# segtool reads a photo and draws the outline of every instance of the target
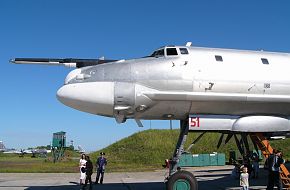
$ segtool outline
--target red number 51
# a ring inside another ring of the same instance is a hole
[[[197,117],[192,117],[194,118],[190,118],[189,125],[191,127],[200,127],[200,123],[199,119],[201,118]]]

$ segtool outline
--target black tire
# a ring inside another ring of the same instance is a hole
[[[187,171],[179,171],[177,172],[171,176],[169,178],[166,185],[166,190],[198,190],[198,186],[197,181],[193,174]]]

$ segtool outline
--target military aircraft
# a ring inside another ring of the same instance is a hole
[[[0,141],[0,152],[3,152],[7,150],[3,142],[4,141]]]
[[[85,153],[86,151],[80,146],[82,145],[78,145],[78,150],[77,151],[81,154]]]
[[[10,61],[17,64],[37,64],[60,65],[77,68],[68,73],[63,86],[57,92],[57,97],[59,101],[68,106],[81,111],[108,117],[114,117],[118,123],[122,123],[129,119],[135,119],[139,126],[143,126],[140,120],[180,120],[181,131],[170,166],[170,171],[167,181],[167,189],[173,189],[179,186],[189,189],[197,189],[197,182],[193,174],[179,169],[177,164],[181,155],[184,151],[184,142],[189,131],[212,131],[222,133],[218,146],[222,143],[224,134],[228,134],[227,141],[234,136],[240,151],[246,152],[240,144],[244,143],[247,150],[247,135],[260,132],[269,137],[284,137],[289,135],[290,127],[289,117],[290,113],[290,54],[274,52],[194,47],[189,42],[184,46],[175,46],[171,45],[159,48],[150,55],[139,59],[123,60],[89,59],[76,59],[72,58],[62,59],[40,58],[16,58]],[[236,134],[242,134],[241,141],[237,138]]]

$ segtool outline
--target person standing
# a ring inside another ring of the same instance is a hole
[[[96,163],[97,170],[97,174],[95,184],[98,184],[99,180],[100,177],[100,183],[100,184],[104,184],[103,183],[105,168],[107,164],[107,160],[104,156],[105,154],[106,153],[102,152],[101,151],[100,156],[97,160]],[[101,175],[101,179],[100,176],[100,174]]]
[[[85,169],[86,165],[86,161],[87,162],[85,158],[85,154],[82,154],[79,162],[80,176],[80,185],[84,184],[86,176]]]
[[[280,178],[280,166],[282,163],[283,165],[285,161],[282,157],[282,152],[274,149],[272,154],[267,158],[266,163],[269,172],[268,177],[268,181],[267,190],[273,190],[275,185],[276,186],[278,190],[282,190],[282,182]]]
[[[252,164],[251,163],[251,159],[252,155],[250,151],[247,151],[246,155],[244,156],[243,157],[243,164],[247,169],[247,171],[249,175],[250,177],[253,170]]]
[[[249,190],[249,181],[248,183],[249,176],[247,167],[243,167],[242,169],[242,173],[240,175],[240,185],[242,188],[242,190]]]
[[[253,154],[252,158],[253,162],[253,178],[258,178],[259,168],[259,156],[256,152],[254,153]]]
[[[85,189],[87,185],[88,181],[90,184],[90,185],[89,189],[91,190],[92,188],[92,183],[91,176],[93,172],[93,165],[91,161],[89,156],[86,156],[86,162],[87,160],[86,165],[86,175],[85,186],[84,184],[83,189]]]

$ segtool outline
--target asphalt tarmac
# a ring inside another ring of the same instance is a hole
[[[75,173],[63,174],[59,173],[55,174],[49,173],[28,173],[23,174],[19,173],[0,173],[0,190],[74,190],[81,189],[79,182],[79,174]],[[106,173],[105,175],[104,184],[100,185],[93,185],[94,190],[165,190],[164,180],[164,176],[167,170],[158,170],[160,171],[148,172],[139,172],[117,173]],[[186,170],[193,172],[197,179],[198,180],[199,190],[236,190],[241,189],[239,186],[239,179],[234,179],[231,175],[233,166],[213,166],[211,167],[203,167],[187,168]],[[260,168],[260,174],[258,179],[250,179],[250,189],[266,189],[267,179],[267,172]],[[95,181],[95,174],[92,175],[93,181]]]

